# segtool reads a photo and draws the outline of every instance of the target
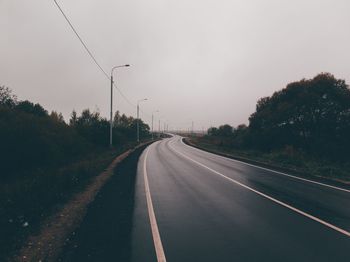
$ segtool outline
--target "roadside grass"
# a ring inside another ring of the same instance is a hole
[[[131,261],[131,238],[133,218],[134,202],[135,183],[137,171],[137,164],[140,156],[147,145],[137,149],[115,167],[114,174],[101,189],[96,196],[94,201],[89,204],[85,218],[77,229],[67,239],[59,260],[68,262],[71,261]]]
[[[22,245],[29,235],[34,234],[38,231],[44,219],[59,209],[76,193],[82,191],[91,179],[103,171],[112,161],[116,156],[130,148],[136,145],[134,143],[130,143],[115,150],[107,149],[101,149],[95,152],[87,154],[84,158],[68,165],[53,169],[38,169],[34,171],[28,171],[28,175],[4,182],[0,186],[0,261],[6,261],[6,258],[11,257]]]
[[[263,152],[255,150],[239,149],[234,148],[221,139],[214,139],[206,137],[190,137],[189,139],[191,143],[206,150],[214,152],[227,154],[231,156],[245,160],[257,162],[274,168],[290,171],[306,176],[315,176],[349,184],[350,184],[350,162],[332,162],[328,160],[315,158],[296,150],[291,147],[287,147],[282,150],[277,150],[269,152]]]

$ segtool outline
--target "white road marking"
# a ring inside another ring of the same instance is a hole
[[[289,209],[304,216],[313,220],[321,224],[347,236],[350,237],[350,232],[347,231],[329,223],[309,214],[304,212],[285,203],[269,196],[252,188],[241,183],[220,173],[217,171],[212,169],[197,161],[178,151],[172,146],[169,143],[169,147],[175,152],[185,158],[206,169],[226,179],[255,193],[263,197],[272,201]]]
[[[285,176],[300,180],[311,183],[327,187],[345,192],[350,193],[350,190],[349,190],[335,186],[330,185],[323,183],[307,179],[291,175],[278,171],[267,168],[266,168],[252,164],[247,163],[242,161],[230,158],[215,154],[215,153],[208,152],[204,150],[199,149],[192,146],[190,146],[184,143],[182,138],[180,139],[182,144],[190,148],[194,149],[198,151],[207,153],[218,157],[221,158],[234,162],[242,163],[243,164],[257,168],[275,173]]]
[[[148,211],[151,227],[152,234],[155,248],[157,259],[158,262],[166,262],[166,259],[158,228],[156,219],[153,207],[152,199],[151,197],[148,179],[146,167],[147,158],[149,149],[150,148],[149,146],[146,150],[143,165],[143,169],[145,188],[146,196]]]

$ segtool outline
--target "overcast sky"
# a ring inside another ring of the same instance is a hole
[[[108,73],[114,65],[129,63],[132,67],[120,69],[115,76],[119,88],[135,104],[137,99],[149,98],[141,107],[148,115],[141,115],[146,122],[150,123],[150,115],[153,110],[160,110],[160,115],[173,128],[189,128],[193,119],[196,129],[227,123],[235,126],[241,123],[248,123],[248,117],[255,110],[256,100],[284,87],[289,82],[312,77],[321,72],[330,72],[350,83],[350,1],[345,0],[135,0],[57,0],[101,65]],[[18,97],[42,104],[46,109],[61,111],[67,121],[73,108],[79,112],[85,108],[98,109],[103,116],[108,116],[110,87],[108,81],[91,60],[55,5],[53,0],[0,0],[0,85],[9,86]],[[118,110],[130,115],[135,115],[135,110],[117,93],[114,98]]]

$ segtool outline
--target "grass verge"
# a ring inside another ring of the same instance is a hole
[[[289,151],[288,149],[270,152],[269,153],[252,150],[240,150],[220,144],[215,143],[215,141],[204,137],[190,137],[185,139],[185,142],[189,144],[207,151],[215,153],[260,166],[286,172],[305,177],[315,177],[346,185],[350,185],[350,163],[336,163],[325,160],[316,159],[299,152]]]
[[[68,239],[67,239],[59,260],[67,262],[72,261],[76,262],[83,261],[130,261],[131,257],[131,242],[132,222],[134,206],[134,194],[138,160],[146,145],[137,149],[119,164],[114,170],[114,174],[102,188],[98,193],[95,199],[88,207],[86,215],[83,221],[77,230],[73,232]]]
[[[28,236],[36,234],[42,226],[44,220],[59,210],[77,193],[82,191],[96,175],[100,174],[112,161],[115,157],[128,149],[133,147],[135,144],[129,144],[114,150],[101,150],[87,155],[84,159],[63,167],[52,170],[38,170],[34,173],[29,173],[25,177],[4,183],[0,185],[0,230],[2,233],[0,236],[0,261],[4,261],[15,254],[23,245]]]

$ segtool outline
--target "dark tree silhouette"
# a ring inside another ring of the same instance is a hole
[[[292,145],[307,151],[324,155],[334,154],[338,157],[349,152],[350,118],[350,91],[344,80],[339,80],[329,73],[323,73],[310,80],[303,80],[289,84],[286,88],[274,93],[271,97],[266,97],[259,100],[256,107],[256,112],[251,115],[249,128],[254,139],[254,143],[263,149],[270,149],[283,147],[286,145]]]
[[[74,110],[69,121],[69,125],[65,123],[62,114],[54,111],[49,114],[40,104],[35,104],[28,101],[18,101],[9,88],[0,86],[0,156],[2,172],[0,178],[11,179],[26,173],[25,171],[32,170],[39,168],[54,168],[72,162],[95,150],[102,150],[109,147],[109,121],[101,116],[99,112],[91,112],[89,109],[83,110],[79,117]],[[136,119],[122,115],[117,125],[115,122],[113,131],[115,136],[114,145],[119,146],[132,142],[136,140]],[[142,138],[148,137],[149,128],[146,124],[141,121],[140,127]]]
[[[246,147],[267,151],[283,149],[287,147],[303,151],[314,156],[336,160],[347,160],[350,154],[350,89],[344,80],[337,79],[332,75],[328,73],[322,73],[309,80],[304,79],[288,84],[286,88],[276,92],[272,96],[262,98],[257,102],[256,111],[249,117],[249,128],[242,124],[233,130],[232,140],[229,144],[235,147]],[[229,128],[224,125],[218,128],[210,128],[208,131],[209,136],[215,136],[226,137],[229,133]]]
[[[17,102],[17,97],[14,95],[12,93],[10,88],[4,86],[0,86],[0,105],[3,106],[11,107],[11,108],[15,106]]]
[[[16,110],[31,114],[36,115],[34,116],[44,117],[48,116],[48,112],[39,104],[34,104],[29,101],[25,100],[20,102],[16,105]]]

